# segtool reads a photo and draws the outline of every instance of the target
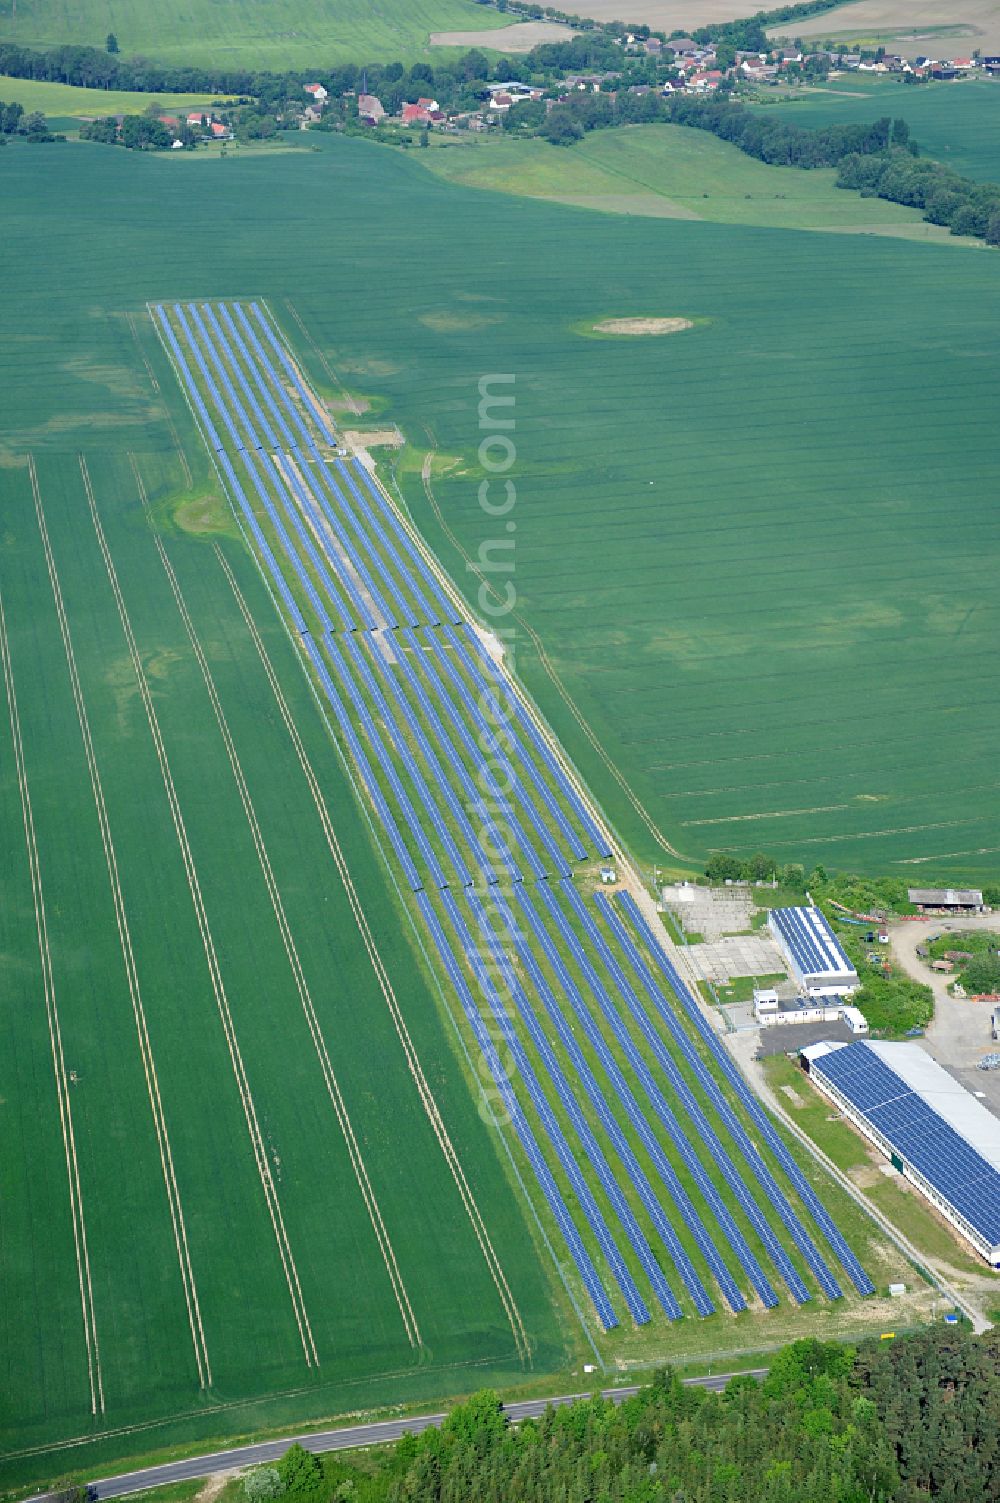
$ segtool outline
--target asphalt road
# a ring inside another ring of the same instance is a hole
[[[253,1444],[168,1463],[98,1480],[91,1484],[92,1497],[110,1499],[158,1486],[275,1460],[296,1440],[307,1450],[318,1453],[380,1444],[397,1440],[405,1433],[416,1433],[441,1424],[446,1416],[440,1413],[409,1418],[364,1424]],[[514,1403],[505,1407],[505,1412],[513,1422],[540,1416],[549,1405],[562,1406],[587,1395],[575,1394]],[[685,1380],[690,1385],[720,1390],[737,1374],[728,1373]],[[637,1393],[638,1386],[604,1389],[604,1396],[618,1402]],[[751,1369],[751,1375],[758,1378],[766,1376],[767,1368]],[[47,1495],[38,1495],[31,1503],[38,1503]]]

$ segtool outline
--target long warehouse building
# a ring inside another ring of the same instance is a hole
[[[811,1079],[992,1266],[1000,1268],[1000,1121],[917,1044],[865,1041],[848,1044],[821,1042],[801,1050],[800,1059]]]
[[[805,995],[813,997],[840,997],[850,994],[859,987],[859,978],[847,955],[823,913],[815,906],[771,908],[769,916],[769,928],[788,965],[789,972]]]

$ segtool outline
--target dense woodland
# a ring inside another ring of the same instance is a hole
[[[291,1503],[616,1503],[924,1503],[983,1503],[1000,1498],[1000,1337],[974,1338],[949,1328],[852,1347],[800,1340],[773,1357],[767,1379],[736,1378],[722,1394],[685,1386],[667,1369],[620,1406],[601,1398],[585,1399],[515,1427],[508,1423],[496,1394],[483,1392],[452,1411],[442,1429],[406,1437],[390,1450],[347,1461],[334,1455],[318,1459],[294,1445],[277,1466],[260,1468],[244,1480],[245,1503],[264,1503],[287,1495]]]

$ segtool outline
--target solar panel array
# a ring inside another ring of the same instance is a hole
[[[781,936],[801,973],[806,974],[834,974],[839,976],[846,972],[853,972],[853,966],[822,912],[815,907],[793,907],[789,908],[773,908],[770,913],[770,920]]]
[[[813,1063],[813,1072],[827,1078],[857,1110],[867,1118],[902,1160],[910,1164],[990,1246],[1000,1244],[1000,1173],[863,1041],[834,1050]]]
[[[841,1293],[829,1249],[860,1291],[871,1287],[809,1184],[688,995],[634,901],[585,903],[573,878],[574,867],[611,854],[610,839],[534,714],[450,595],[421,543],[364,466],[333,455],[329,423],[259,304],[157,306],[153,315],[264,577],[299,644],[359,784],[368,797],[444,974],[487,1068],[496,1118],[510,1124],[577,1278],[605,1330],[618,1325],[622,1312],[644,1325],[657,1305],[667,1318],[777,1305],[782,1284],[796,1303]]]

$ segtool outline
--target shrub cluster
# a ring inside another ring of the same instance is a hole
[[[57,139],[51,132],[45,115],[40,111],[25,113],[23,106],[19,103],[6,103],[0,99],[0,138],[4,139],[16,136],[23,137],[32,142],[43,142]]]
[[[122,118],[120,130],[114,117],[95,119],[80,130],[81,139],[138,150],[163,150],[171,148],[174,138],[162,122],[147,115],[126,115]]]

